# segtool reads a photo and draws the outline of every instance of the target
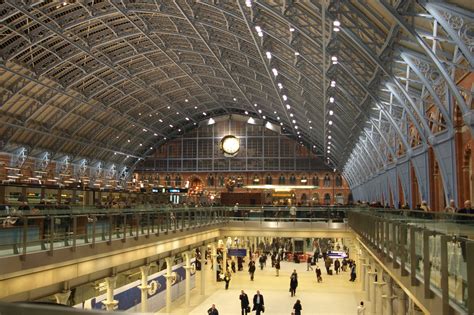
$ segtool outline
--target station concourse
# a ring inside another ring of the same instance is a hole
[[[214,314],[213,303],[219,314],[242,314],[239,296],[242,289],[247,293],[252,314],[265,306],[265,314],[298,314],[297,300],[301,300],[302,314],[426,314],[455,315],[474,314],[474,157],[472,153],[474,129],[474,1],[465,0],[307,0],[6,0],[0,2],[0,314],[99,314],[116,311],[162,314]],[[294,287],[297,275],[296,296],[291,296],[290,276]],[[253,262],[256,270],[252,280],[248,271]],[[322,270],[319,282],[315,269]]]

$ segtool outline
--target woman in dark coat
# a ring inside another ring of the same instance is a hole
[[[295,272],[291,275],[290,280],[290,292],[292,297],[295,296],[296,292],[296,289],[298,285],[298,282],[296,273]]]
[[[298,299],[294,305],[293,307],[294,313],[294,315],[301,315],[301,312],[302,308],[300,300]]]

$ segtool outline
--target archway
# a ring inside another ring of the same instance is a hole
[[[331,197],[329,193],[326,193],[324,196],[324,204],[326,205],[330,205],[331,201]]]

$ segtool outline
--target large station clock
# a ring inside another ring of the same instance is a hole
[[[240,142],[238,138],[232,135],[227,135],[221,139],[220,146],[225,156],[230,157],[236,156],[239,151],[240,147]]]

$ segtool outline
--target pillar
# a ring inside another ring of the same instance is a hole
[[[118,300],[114,300],[114,291],[116,284],[117,277],[115,276],[111,276],[113,277],[107,277],[106,280],[106,294],[107,298],[105,304],[107,312],[108,311],[113,311],[118,304]]]
[[[200,249],[201,253],[201,270],[200,289],[200,295],[205,295],[205,291],[206,273],[206,268],[207,268],[206,264],[207,260],[205,258],[205,254],[207,250],[207,246],[203,245],[202,245]]]
[[[191,252],[187,251],[182,255],[184,256],[184,260],[185,266],[184,265],[185,271],[185,302],[186,306],[190,306],[190,296],[191,284],[190,280],[191,274],[191,268],[190,260]]]
[[[212,263],[213,269],[213,278],[216,283],[217,281],[217,276],[216,278],[217,270],[217,252],[215,243],[212,243],[211,248]]]
[[[360,258],[361,271],[360,278],[362,282],[362,291],[366,291],[366,276],[367,268],[368,264],[366,262],[366,258]]]
[[[227,241],[223,242],[223,272],[226,272],[227,270],[227,246],[226,242]]]
[[[375,282],[376,291],[375,292],[375,300],[376,298],[375,306],[376,314],[382,314],[383,312],[383,306],[382,302],[383,302],[382,298],[383,294],[383,289],[386,284],[383,279],[383,271],[379,268],[377,276],[377,282]]]
[[[376,291],[375,286],[376,288],[375,281],[375,277],[377,273],[373,271],[372,271],[368,273],[369,275],[369,290],[370,296],[369,294],[370,308],[370,314],[377,314],[375,313],[376,307],[376,297],[375,295]]]
[[[141,290],[141,312],[144,313],[148,312],[148,290],[150,287],[148,284],[148,275],[150,267],[151,266],[142,266],[140,267],[141,277],[141,285],[137,287]]]
[[[67,303],[69,299],[71,292],[71,290],[65,290],[59,293],[57,293],[54,295],[57,304],[67,305],[69,303]]]
[[[396,286],[394,291],[395,291],[397,306],[397,315],[405,315],[407,314],[406,301],[406,295],[402,288],[398,286]]]
[[[166,276],[166,312],[169,313],[171,312],[171,305],[172,299],[171,295],[172,285],[172,264],[173,262],[171,257],[167,257],[165,258],[167,270]]]

